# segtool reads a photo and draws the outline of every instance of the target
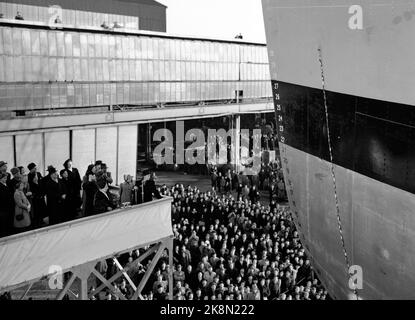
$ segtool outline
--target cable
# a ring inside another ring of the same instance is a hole
[[[324,67],[323,66],[322,51],[320,47],[318,49],[319,59],[321,71],[321,76],[323,96],[324,102],[325,113],[327,132],[327,136],[329,152],[331,167],[331,176],[332,174],[334,193],[338,226],[341,242],[342,247],[347,268],[347,274],[349,274],[350,266],[349,258],[347,252],[344,239],[341,219],[340,214],[340,208],[338,198],[336,180],[334,168],[332,147],[330,134],[329,121],[328,109],[326,92],[325,87]],[[354,292],[358,300],[358,295],[357,288],[354,288]]]

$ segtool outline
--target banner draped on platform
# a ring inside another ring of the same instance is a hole
[[[148,243],[153,243],[172,235],[171,214],[171,199],[167,198],[139,206],[115,211],[101,215],[77,220],[60,225],[34,231],[0,240],[0,288],[8,287],[38,278],[49,274],[50,266],[58,266],[64,270]]]

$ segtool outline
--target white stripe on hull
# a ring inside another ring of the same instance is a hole
[[[359,296],[364,299],[415,299],[415,195],[401,190],[342,167],[335,166],[336,183],[339,200],[343,230],[347,251],[352,265],[360,265],[363,269],[363,289],[359,291]],[[342,250],[336,214],[333,184],[329,162],[280,143],[281,156],[291,209],[298,212],[298,218],[294,216],[296,223],[316,267],[322,272],[319,276],[333,297],[339,299],[347,299],[352,292],[348,286],[349,279]],[[293,195],[289,192],[292,185]]]
[[[320,67],[317,49],[321,48],[322,52],[327,90],[359,96],[411,105],[415,105],[415,90],[413,90],[415,78],[415,35],[415,2],[411,0],[335,0],[262,0],[271,72],[271,79],[321,89]],[[349,21],[353,16],[348,10],[354,5],[359,5],[362,9],[362,30],[349,29]]]

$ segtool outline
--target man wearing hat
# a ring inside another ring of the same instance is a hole
[[[154,172],[150,174],[150,178],[144,184],[144,202],[149,202],[153,200],[153,197],[160,199],[161,197],[159,193],[156,188],[155,179],[156,177]]]
[[[80,175],[78,169],[73,167],[72,163],[72,159],[67,159],[64,163],[63,165],[68,174],[68,180],[70,188],[73,190],[73,199],[72,201],[76,211],[80,209],[82,203],[80,193],[81,189],[81,185],[82,183]]]
[[[42,176],[37,170],[37,165],[34,163],[30,163],[27,167],[29,171],[29,176],[32,175],[32,177],[36,174],[40,180],[42,177]]]
[[[97,185],[99,190],[95,193],[94,200],[94,214],[98,214],[113,210],[115,207],[113,203],[111,195],[108,191],[108,186],[106,178],[102,175],[97,179]]]
[[[34,177],[37,176],[37,179],[39,183],[42,179],[42,175],[37,170],[37,165],[34,163],[30,163],[27,167],[29,171],[28,175],[28,179],[30,190],[32,190],[33,182]]]
[[[0,237],[3,237],[9,235],[11,230],[13,218],[14,218],[14,204],[13,191],[8,187],[7,183],[7,179],[8,175],[4,172],[0,172]]]
[[[45,194],[46,195],[47,209],[49,217],[49,224],[51,225],[60,223],[64,221],[64,214],[63,205],[66,195],[62,182],[58,179],[58,175],[57,171],[53,166],[49,166],[47,170],[49,175],[46,177],[46,181],[43,185]]]

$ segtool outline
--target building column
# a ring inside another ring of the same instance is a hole
[[[240,151],[241,143],[240,138],[241,140],[240,115],[233,115],[233,127],[235,134],[234,140],[235,144],[234,153],[234,167],[237,173],[239,173],[240,169],[240,157],[241,153]]]

